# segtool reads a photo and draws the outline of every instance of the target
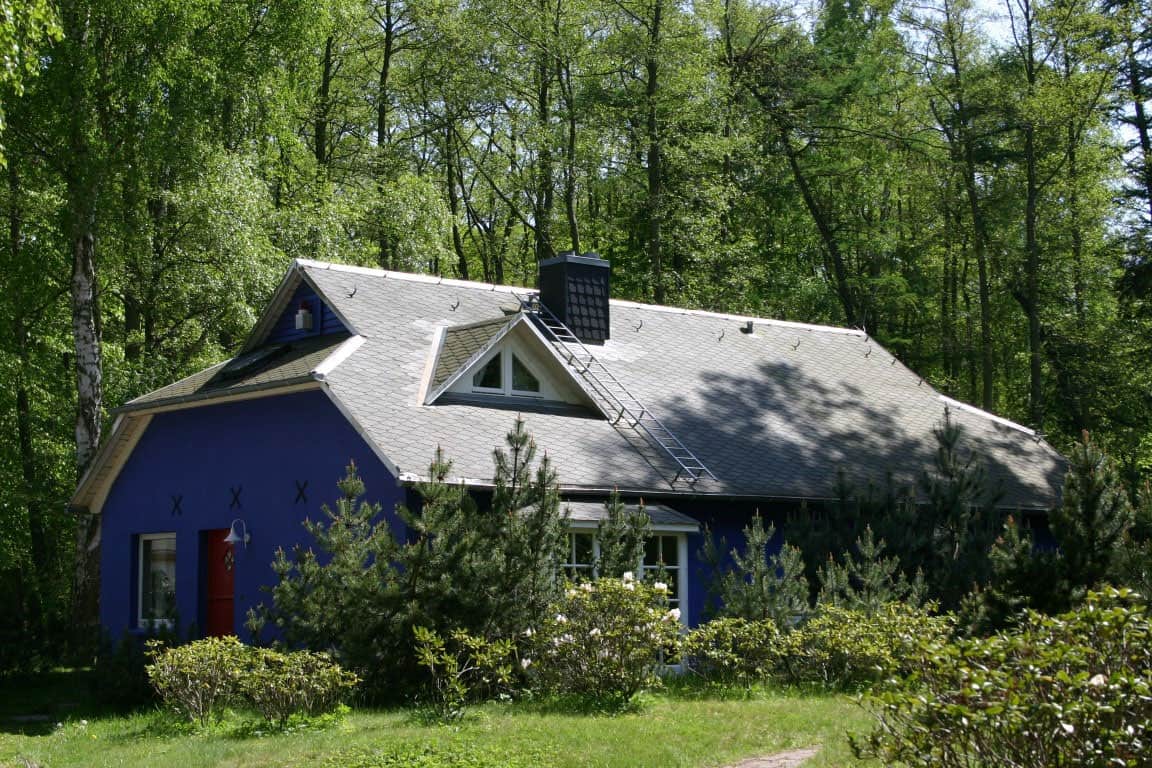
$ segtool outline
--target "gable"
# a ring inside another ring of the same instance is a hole
[[[269,329],[265,343],[284,343],[324,335],[350,332],[338,316],[307,281],[301,280],[285,306]],[[297,316],[304,309],[310,316],[310,327],[298,328]]]
[[[488,402],[497,406],[510,399],[529,406],[533,403],[571,405],[600,414],[598,407],[544,343],[525,316],[519,315],[511,318],[499,318],[445,329],[440,340],[428,400],[429,405],[446,395],[449,400],[470,399],[478,404]]]

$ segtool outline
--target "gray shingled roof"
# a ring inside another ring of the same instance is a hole
[[[569,488],[783,498],[829,498],[839,469],[857,483],[881,482],[889,471],[900,482],[915,482],[933,460],[934,432],[948,409],[1003,490],[1003,505],[1045,509],[1057,501],[1064,460],[1031,430],[943,397],[862,332],[756,319],[754,334],[739,332],[748,318],[612,301],[611,339],[595,353],[718,477],[694,484],[670,483],[666,467],[651,464],[607,421],[547,411],[523,413],[527,428],[556,464],[562,485]],[[492,450],[501,445],[514,417],[508,410],[472,402],[423,405],[420,398],[431,371],[438,329],[481,322],[503,323],[510,293],[526,295],[529,291],[311,262],[298,262],[298,268],[366,341],[327,375],[326,382],[361,431],[406,480],[421,476],[438,445],[444,447],[458,477],[483,482],[492,478]]]
[[[653,525],[657,527],[680,526],[690,527],[694,530],[699,529],[699,523],[694,519],[662,504],[645,504],[643,508],[648,515]],[[569,520],[578,523],[599,523],[607,519],[607,511],[603,502],[581,501],[564,501],[560,506],[568,511]],[[628,510],[633,512],[638,509],[638,505],[625,505]]]
[[[349,338],[348,334],[331,334],[306,339],[283,345],[284,349],[263,364],[258,364],[234,377],[227,377],[222,370],[232,361],[226,361],[128,402],[118,410],[124,412],[153,408],[165,405],[204,400],[248,392],[277,388],[314,381],[312,373],[339,345]]]

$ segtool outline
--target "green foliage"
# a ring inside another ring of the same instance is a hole
[[[233,636],[219,638],[208,638],[181,646],[164,649],[159,643],[149,643],[149,650],[152,660],[147,669],[149,679],[162,702],[178,715],[204,727],[212,720],[220,720],[224,707],[236,700],[241,680],[249,669],[248,649]]]
[[[227,706],[243,702],[255,708],[269,724],[283,728],[293,715],[315,717],[334,712],[358,681],[356,676],[345,671],[323,654],[301,651],[283,653],[273,650],[244,646],[235,636],[206,638],[181,646],[166,648],[158,641],[149,641],[148,646],[152,663],[147,668],[148,678],[163,704],[178,715],[203,727],[222,718]]]
[[[771,523],[765,530],[762,519],[758,514],[744,530],[745,545],[742,551],[735,547],[731,552],[732,564],[728,570],[714,569],[715,589],[721,601],[720,615],[755,620],[770,619],[783,629],[802,621],[810,613],[808,581],[805,577],[802,556],[798,548],[783,543],[779,552],[769,556],[768,551],[775,533],[775,527]]]
[[[681,654],[692,671],[708,680],[727,685],[749,686],[770,678],[780,662],[781,634],[775,622],[765,619],[752,621],[741,618],[718,618],[701,625],[690,632],[681,645]]]
[[[301,548],[291,557],[280,551],[273,566],[280,580],[272,589],[273,604],[252,612],[249,625],[258,628],[272,621],[290,644],[330,651],[365,680],[366,693],[379,699],[400,696],[419,687],[425,675],[417,659],[414,628],[423,627],[442,636],[459,630],[490,639],[512,638],[539,621],[561,588],[555,578],[565,539],[555,472],[546,457],[536,462],[534,443],[519,418],[507,437],[507,449],[495,451],[496,481],[491,510],[480,510],[463,486],[448,481],[451,466],[439,452],[428,470],[429,481],[416,486],[422,501],[417,509],[397,508],[407,534],[400,542],[379,507],[360,500],[365,489],[352,466],[339,486],[342,494],[334,509],[324,506],[326,521],[305,523],[320,552]]]
[[[916,658],[905,681],[872,697],[872,706],[880,723],[869,737],[854,745],[858,753],[901,765],[941,768],[1014,765],[1039,768],[1056,765],[1141,765],[1146,762],[1149,736],[1152,731],[1152,641],[1147,603],[1132,591],[1111,589],[1089,594],[1083,607],[1052,618],[1031,611],[1016,629],[986,638],[951,642],[937,636],[919,637]]]
[[[600,555],[595,567],[600,577],[621,578],[625,572],[633,571],[643,558],[645,540],[651,535],[651,519],[644,509],[642,499],[638,506],[631,510],[621,501],[617,492],[614,490],[605,503],[606,518],[598,524],[596,536],[600,543]]]
[[[950,620],[931,616],[925,611],[898,603],[888,603],[875,612],[869,613],[832,606],[823,606],[818,614],[797,630],[782,636],[778,653],[778,673],[782,679],[795,684],[811,684],[840,689],[855,689],[897,676],[907,675],[914,671],[917,643],[926,637],[937,638],[947,637],[950,632]]]
[[[548,693],[575,698],[613,708],[624,706],[640,691],[660,683],[656,673],[666,654],[676,652],[681,627],[678,609],[667,610],[665,591],[633,579],[631,572],[620,579],[604,578],[569,588],[552,607],[553,613],[532,630],[523,662],[534,683]]]
[[[1071,590],[1082,590],[1093,587],[1115,574],[1116,560],[1125,537],[1135,521],[1131,504],[1114,465],[1110,458],[1094,444],[1086,431],[1069,456],[1069,471],[1066,475],[1062,505],[1051,513],[1051,529],[1061,548],[1063,572]]]
[[[260,713],[269,724],[284,729],[294,714],[312,718],[335,712],[358,683],[356,675],[345,671],[325,654],[302,651],[283,653],[271,649],[249,648],[244,655],[242,671],[236,682],[237,693]]]
[[[414,627],[417,660],[431,679],[425,704],[435,719],[445,722],[462,718],[467,703],[479,696],[489,697],[512,682],[514,645],[510,639],[492,641],[457,630],[445,638],[426,627]]]
[[[978,5],[965,0],[912,7],[885,2],[824,3],[809,18],[782,4],[606,2],[516,3],[369,2],[320,7],[294,0],[265,4],[156,0],[0,1],[0,100],[4,111],[0,314],[13,321],[0,338],[0,459],[0,564],[0,607],[13,626],[0,658],[6,667],[43,666],[66,652],[74,531],[64,503],[76,479],[75,377],[70,282],[75,244],[91,243],[98,296],[92,302],[105,391],[94,414],[221,359],[250,328],[290,257],[303,256],[528,285],[538,260],[566,247],[597,250],[612,259],[618,297],[862,328],[943,392],[1042,429],[1061,450],[1090,428],[1133,487],[1152,469],[1149,279],[1149,25],[1147,0],[1037,0],[1013,21],[1022,34],[992,44]],[[961,518],[984,504],[951,469],[928,485],[935,514],[924,524],[907,503],[891,508],[907,525],[867,520],[910,579],[922,569],[932,596],[950,607],[991,575],[980,551],[999,534],[1001,520]],[[848,548],[861,525],[820,553],[787,531],[805,553],[808,577]],[[1133,540],[1123,569],[1138,574],[1145,540]]]
[[[877,542],[870,527],[866,527],[864,533],[856,542],[855,553],[846,550],[840,563],[830,557],[818,574],[820,589],[817,600],[817,605],[842,607],[872,615],[889,603],[900,602],[915,606],[921,604],[924,598],[924,584],[920,575],[910,583],[901,571],[898,558],[881,556],[885,549],[884,540]]]

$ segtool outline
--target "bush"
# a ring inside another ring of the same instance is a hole
[[[927,612],[898,603],[889,603],[872,614],[831,606],[823,607],[819,614],[798,630],[785,634],[781,640],[779,672],[786,681],[801,684],[814,683],[828,687],[851,689],[874,683],[890,676],[904,674],[912,670],[917,640],[927,637],[944,638],[949,632],[951,620],[931,617]]]
[[[900,687],[876,694],[871,700],[880,724],[865,742],[852,744],[858,755],[879,757],[884,763],[945,768],[1013,765],[1025,768],[1059,765],[1098,766],[1147,766],[1152,733],[1152,627],[1146,602],[1128,589],[1091,593],[1081,608],[1053,618],[1030,611],[1016,630],[988,638],[948,642],[933,636],[921,641],[915,670]]]
[[[674,653],[679,639],[679,610],[667,610],[666,589],[661,583],[650,586],[634,580],[631,573],[625,573],[623,579],[603,579],[568,589],[532,637],[531,650],[523,662],[544,691],[555,694],[572,696],[612,707],[624,706],[639,690],[659,683],[656,673],[665,653]]]
[[[151,684],[165,705],[179,715],[204,726],[212,719],[219,720],[226,706],[241,701],[250,704],[270,722],[283,727],[294,714],[314,716],[334,711],[358,680],[323,654],[304,651],[286,653],[245,646],[236,637],[206,638],[183,646],[165,649],[156,641],[149,641],[149,652],[154,661],[146,668]]]
[[[736,618],[725,618],[711,621],[693,630],[683,642],[682,656],[692,671],[711,681],[727,684],[749,685],[769,677],[779,662],[780,650],[780,632],[773,620],[750,621]]]
[[[166,649],[157,641],[149,641],[147,645],[154,662],[147,667],[148,678],[164,704],[181,716],[205,726],[209,719],[219,719],[223,708],[235,698],[239,679],[247,670],[248,650],[236,637],[207,638],[182,646]]]
[[[272,650],[252,648],[248,650],[245,668],[238,680],[238,692],[270,723],[282,728],[286,726],[290,717],[295,714],[313,717],[333,712],[359,680],[355,675],[345,671],[325,654],[302,651],[283,653]]]
[[[431,712],[436,719],[446,721],[456,719],[463,715],[465,704],[477,693],[492,694],[497,688],[508,685],[512,679],[513,643],[509,640],[492,641],[460,631],[454,632],[446,639],[426,627],[415,627],[414,632],[417,645],[417,657],[421,666],[427,670],[431,678],[430,693],[427,700]]]

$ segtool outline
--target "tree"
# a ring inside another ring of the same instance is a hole
[[[1075,446],[1069,458],[1069,470],[1065,480],[1062,505],[1051,513],[1051,528],[1061,548],[1063,572],[1070,589],[1077,593],[1096,586],[1115,575],[1120,549],[1135,520],[1132,506],[1111,459],[1096,446],[1088,433],[1084,431],[1080,443]]]
[[[0,0],[0,58],[0,95],[9,92],[18,97],[22,95],[24,79],[36,73],[38,48],[46,42],[58,39],[60,35],[60,25],[53,6],[46,0]],[[4,99],[0,97],[0,138],[3,133],[5,125]],[[0,142],[0,165],[4,164],[4,146]]]
[[[458,630],[490,639],[513,638],[540,621],[547,606],[558,596],[561,585],[556,578],[565,538],[555,474],[546,458],[535,463],[535,446],[519,418],[506,438],[507,448],[495,451],[495,485],[491,509],[481,509],[462,485],[447,481],[452,467],[439,450],[428,468],[427,480],[417,485],[418,505],[397,508],[392,522],[379,506],[362,501],[365,490],[353,465],[339,485],[341,496],[334,508],[324,507],[325,520],[304,522],[316,549],[299,547],[291,554],[278,550],[273,566],[279,581],[271,590],[272,605],[261,605],[249,614],[249,626],[255,631],[274,625],[289,644],[334,652],[363,678],[372,697],[393,698],[404,689],[396,683],[416,680],[421,674],[415,652],[413,628],[422,627],[444,636]]]
[[[771,524],[765,529],[762,518],[758,514],[744,530],[745,543],[742,552],[738,547],[731,550],[731,565],[725,572],[717,571],[715,576],[721,601],[718,615],[751,620],[771,619],[782,629],[789,628],[802,621],[810,611],[808,582],[804,575],[803,560],[799,549],[783,543],[777,553],[769,555],[769,548],[775,535],[775,527]]]
[[[855,552],[845,550],[839,563],[831,555],[819,573],[820,590],[817,599],[817,605],[832,605],[873,615],[885,605],[892,602],[902,602],[918,605],[923,601],[924,584],[920,573],[912,583],[902,574],[898,557],[883,557],[886,542],[876,540],[871,527],[867,527],[856,543]]]
[[[605,504],[606,518],[598,524],[597,535],[600,546],[600,555],[595,567],[598,577],[622,578],[624,573],[636,571],[644,556],[645,542],[651,534],[651,520],[644,508],[643,501],[634,509],[628,509],[614,489]]]

